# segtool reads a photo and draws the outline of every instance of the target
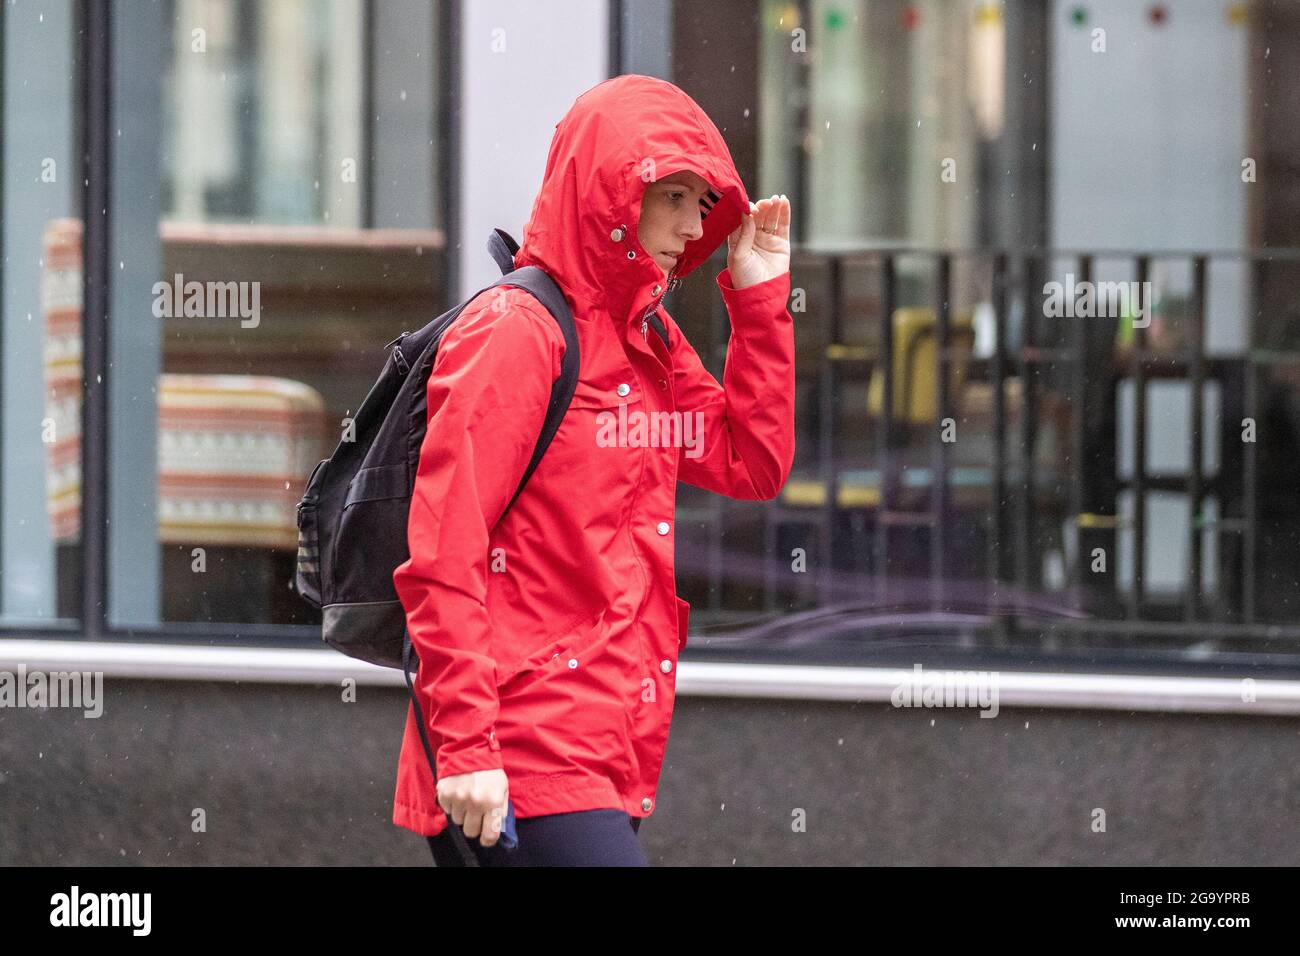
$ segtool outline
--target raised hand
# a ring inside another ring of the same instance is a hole
[[[750,205],[750,210],[741,223],[728,237],[728,267],[733,288],[742,288],[764,282],[789,270],[790,260],[790,202],[783,193]]]

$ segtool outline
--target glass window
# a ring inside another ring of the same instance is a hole
[[[896,646],[1021,647],[1063,663],[1079,652],[1191,661],[1211,650],[1281,651],[1300,633],[1298,515],[1281,470],[1300,434],[1292,303],[1297,291],[1294,169],[1283,160],[1295,136],[1273,101],[1296,91],[1254,59],[1296,47],[1293,20],[1245,5],[1165,4],[1159,17],[1125,2],[1005,4],[965,0],[765,0],[710,8],[671,3],[667,77],[691,92],[721,127],[755,196],[786,192],[795,204],[794,312],[798,369],[796,470],[776,501],[741,504],[683,486],[678,500],[691,519],[677,545],[681,591],[695,606],[693,651],[776,651],[798,640],[801,661],[821,647],[830,660],[872,660]],[[669,307],[719,378],[729,327],[704,282],[686,282]],[[1112,28],[1105,62],[1095,50],[1100,23]],[[706,24],[723,16],[734,26],[722,38]]]
[[[1267,7],[1169,2],[1159,17],[1123,0],[1007,4],[968,0],[722,0],[715,6],[667,0],[618,6],[622,68],[664,75],[690,92],[719,124],[754,195],[786,192],[794,201],[798,436],[794,474],[775,502],[740,502],[681,487],[678,586],[694,607],[692,651],[765,648],[813,632],[832,659],[861,659],[883,646],[863,634],[973,646],[1131,653],[1186,661],[1208,649],[1281,650],[1299,634],[1300,525],[1289,475],[1300,440],[1299,261],[1293,70],[1295,20]],[[447,308],[446,174],[442,5],[411,0],[179,0],[111,6],[110,112],[81,116],[81,49],[83,4],[4,5],[0,460],[0,618],[6,625],[75,630],[83,611],[83,503],[103,503],[107,623],[122,633],[315,635],[316,616],[292,590],[298,496],[382,367],[384,342]],[[82,486],[83,275],[104,255],[108,265],[106,403],[107,474],[100,487]],[[708,367],[721,379],[729,326],[710,277],[725,264],[725,249],[672,295],[668,305]],[[85,251],[81,144],[107,118],[109,191],[107,247]],[[1102,70],[1096,26],[1111,28]]]
[[[80,325],[82,262],[80,212],[78,55],[76,3],[6,4],[3,9],[2,108],[0,207],[3,211],[3,267],[0,271],[0,297],[4,319],[0,342],[0,621],[6,626],[73,627],[82,612],[80,581],[81,546],[77,504],[80,486]]]
[[[439,3],[373,4],[355,0],[166,0],[111,6],[109,155],[90,158],[108,170],[107,480],[100,490],[81,487],[82,239],[78,53],[80,39],[74,2],[4,7],[4,310],[0,603],[6,623],[58,622],[81,614],[79,527],[87,494],[104,499],[107,624],[119,635],[294,636],[316,643],[319,617],[291,588],[297,549],[296,506],[314,464],[328,455],[384,364],[386,342],[444,310],[446,280],[440,117]]]

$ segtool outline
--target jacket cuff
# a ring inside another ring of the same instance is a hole
[[[504,770],[499,744],[493,729],[469,745],[462,742],[445,744],[439,749],[436,760],[439,779],[451,776],[485,770]],[[454,746],[454,750],[448,750]]]
[[[791,286],[791,274],[789,270],[762,282],[740,289],[733,288],[729,267],[724,269],[716,276],[716,282],[722,294],[729,313],[734,319],[749,314],[763,315],[780,314],[786,312]]]

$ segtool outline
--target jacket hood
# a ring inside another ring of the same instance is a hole
[[[639,316],[643,304],[650,305],[708,258],[740,223],[750,203],[726,144],[715,125],[693,99],[673,83],[631,73],[606,80],[580,95],[556,126],[542,182],[516,258],[516,266],[539,265],[553,276],[573,301],[576,316],[594,304],[617,321]],[[703,200],[702,238],[688,242],[669,280],[638,239],[639,212],[646,185],[685,169],[708,181],[712,189]]]

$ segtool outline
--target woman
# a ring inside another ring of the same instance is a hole
[[[687,637],[688,604],[675,595],[673,517],[677,480],[743,500],[772,499],[786,480],[793,460],[794,343],[789,298],[789,204],[783,195],[751,205],[719,131],[692,99],[670,82],[627,74],[601,83],[579,97],[558,126],[515,266],[540,266],[558,282],[574,312],[582,367],[576,392],[560,428],[521,496],[498,524],[534,449],[566,345],[557,325],[528,293],[512,288],[486,293],[467,306],[440,345],[428,384],[428,430],[420,455],[408,526],[410,558],[393,572],[420,664],[415,687],[438,764],[436,790],[417,730],[414,707],[408,715],[399,763],[393,822],[427,836],[439,863],[456,861],[446,830],[448,813],[484,864],[646,864],[635,837],[641,818],[653,812],[674,700],[676,661]],[[733,324],[722,388],[659,303],[669,288],[707,258],[726,238],[729,266],[716,278]],[[497,843],[508,799],[518,818],[519,848],[508,851]]]

